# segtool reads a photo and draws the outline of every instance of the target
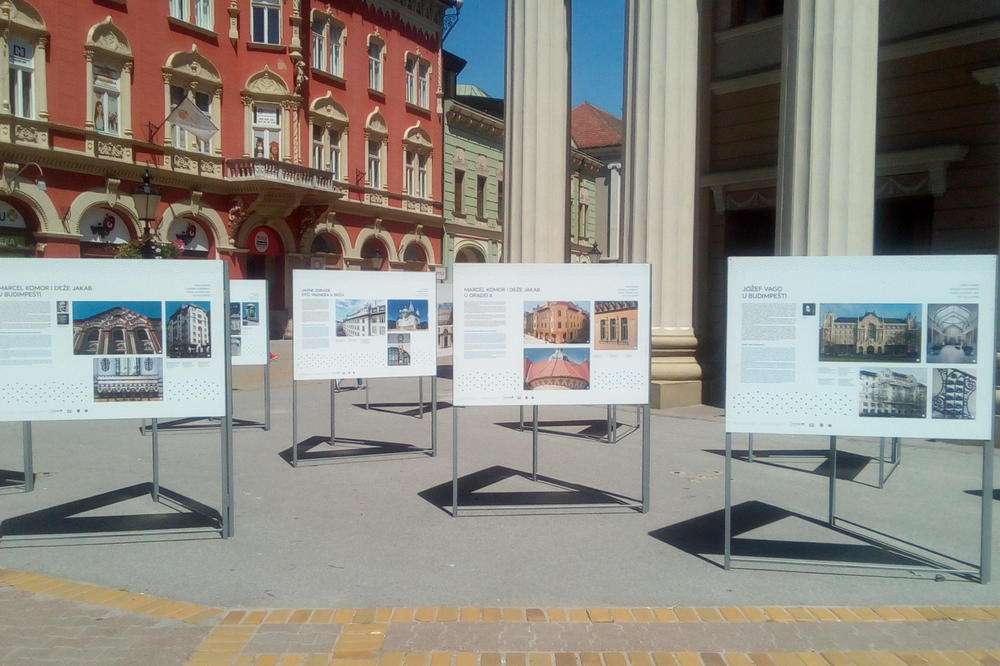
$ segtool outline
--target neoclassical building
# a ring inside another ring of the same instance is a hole
[[[382,302],[370,302],[363,304],[360,308],[343,319],[338,325],[337,334],[343,336],[369,336],[384,335],[386,331],[386,303]]]
[[[927,390],[926,379],[920,381],[912,374],[896,371],[890,367],[877,370],[861,369],[860,374],[860,394],[859,415],[865,417],[883,417],[924,418],[927,413]]]
[[[919,358],[921,333],[919,321],[912,312],[901,318],[883,317],[874,312],[867,312],[860,316],[837,316],[832,313],[825,313],[820,329],[820,360],[834,360],[842,356],[890,356],[915,360]]]
[[[73,322],[74,334],[73,353],[86,355],[145,354],[159,354],[163,352],[162,333],[162,319],[158,317],[150,317],[122,307],[114,307],[102,312]]]

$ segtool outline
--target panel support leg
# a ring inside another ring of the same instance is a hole
[[[331,446],[334,446],[336,442],[335,427],[335,398],[336,392],[335,388],[336,380],[330,380],[330,437],[329,442]]]
[[[364,382],[365,396],[365,400],[366,410],[370,410],[370,399],[369,392],[370,380],[366,377]]]
[[[754,461],[753,444],[753,437],[754,437],[753,433],[748,433],[748,441],[747,448],[748,462],[752,463]]]
[[[616,437],[617,426],[616,417],[616,406],[608,404],[607,407],[607,424],[606,428],[607,434],[607,443],[616,443]]]
[[[648,513],[650,506],[651,442],[651,410],[649,404],[642,406],[642,472],[643,476],[642,481],[642,513]]]
[[[524,423],[525,419],[524,412],[524,407],[519,405],[519,414],[518,427],[519,431],[523,432],[524,428]]]
[[[837,461],[836,436],[830,436],[829,469],[830,467],[829,492],[828,504],[829,508],[828,522],[830,526],[834,526],[835,522],[836,506],[836,490],[837,468]]]
[[[437,420],[438,414],[437,391],[437,377],[432,375],[431,380],[431,456],[436,458],[437,452]]]
[[[292,451],[292,466],[297,468],[298,462],[298,443],[297,404],[297,383],[293,378],[291,387],[292,399],[291,415],[292,425],[292,441],[291,445]]]
[[[537,482],[538,478],[538,419],[539,409],[537,405],[532,407],[533,413],[532,446],[532,480]]]
[[[885,467],[885,451],[886,437],[880,437],[879,464],[879,472],[878,485],[879,489],[883,489],[885,480],[884,465]]]
[[[24,479],[23,492],[31,492],[34,487],[33,456],[31,422],[26,420],[22,425],[23,468],[24,472]]]
[[[453,448],[452,455],[453,459],[452,470],[453,474],[452,483],[452,516],[457,518],[458,508],[458,468],[459,432],[459,413],[462,408],[457,406],[453,406],[452,411],[452,426]]]
[[[732,531],[731,518],[732,490],[731,492],[732,476],[732,434],[728,432],[725,435],[725,458],[724,473],[725,477],[724,490],[724,500],[725,504],[724,513],[724,568],[728,571],[731,567],[731,535]]]
[[[158,428],[158,419],[153,418],[151,427],[152,467],[152,499],[158,502],[160,493],[159,474]]]
[[[423,418],[424,409],[423,388],[423,377],[417,377],[418,383],[418,418],[421,419]]]
[[[270,379],[270,353],[268,347],[268,360],[265,365],[264,374],[264,430],[269,431],[271,427],[271,402]]]
[[[984,584],[989,583],[991,578],[992,510],[994,501],[993,496],[993,482],[994,448],[993,441],[988,440],[983,442],[982,480],[981,513],[981,542],[980,565],[980,582]]]

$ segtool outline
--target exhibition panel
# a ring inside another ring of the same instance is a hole
[[[267,365],[269,357],[269,331],[267,291],[267,280],[230,280],[230,304],[229,321],[231,340],[230,347],[233,365]]]

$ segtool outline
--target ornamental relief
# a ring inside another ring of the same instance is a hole
[[[5,23],[33,32],[41,32],[45,31],[45,26],[44,22],[34,9],[33,7],[20,0],[3,0],[0,4],[0,19]]]
[[[373,192],[365,192],[365,202],[376,205],[388,205],[388,197],[382,194]]]
[[[41,143],[39,138],[45,136],[34,127],[22,125],[15,125],[14,136],[16,141],[35,144]]]
[[[285,81],[266,66],[264,70],[252,76],[248,82],[246,88],[246,92],[269,95],[288,95],[289,91]]]
[[[126,37],[112,22],[109,17],[102,22],[92,27],[86,45],[88,49],[97,49],[116,56],[127,58],[132,58],[132,52]]]
[[[187,52],[179,52],[172,55],[163,69],[165,77],[179,75],[193,79],[210,87],[220,87],[222,83],[220,75],[215,67],[210,61],[195,50]]]
[[[109,158],[119,160],[126,160],[131,159],[130,149],[124,144],[114,142],[97,140],[96,145],[96,154],[98,157]]]

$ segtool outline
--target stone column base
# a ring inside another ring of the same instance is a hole
[[[689,381],[652,381],[650,387],[650,404],[653,409],[698,405],[702,403],[702,383],[699,379]]]

